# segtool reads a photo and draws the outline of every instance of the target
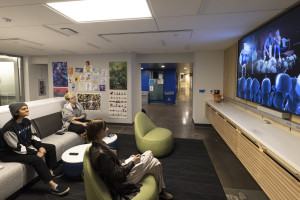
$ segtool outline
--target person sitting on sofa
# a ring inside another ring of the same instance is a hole
[[[58,178],[62,176],[62,173],[54,174],[53,169],[58,165],[56,157],[56,149],[54,145],[50,144],[42,143],[40,139],[36,134],[36,130],[32,127],[30,119],[24,118],[29,115],[29,111],[28,107],[25,103],[21,103],[13,103],[9,105],[10,112],[13,118],[6,123],[1,130],[1,139],[3,143],[0,149],[0,160],[4,162],[18,162],[28,164],[34,168],[45,184],[48,183],[51,188],[51,193],[57,195],[63,195],[69,192],[70,188],[60,184],[59,185],[53,181],[53,178]],[[45,161],[43,160],[45,157]]]
[[[90,150],[90,158],[93,168],[98,172],[100,177],[105,183],[110,191],[113,198],[117,200],[124,199],[131,199],[138,193],[141,186],[139,182],[143,177],[146,173],[150,173],[154,175],[160,193],[159,195],[161,199],[173,199],[173,195],[169,194],[164,190],[165,186],[163,178],[162,170],[162,166],[158,159],[154,158],[151,151],[146,151],[144,154],[140,155],[139,154],[130,156],[127,162],[121,164],[121,162],[117,157],[115,153],[104,143],[102,139],[106,136],[109,129],[107,128],[106,123],[103,119],[96,119],[90,121],[87,126],[87,130],[85,132],[82,136],[85,140],[92,143]]]
[[[65,98],[67,102],[64,106],[62,112],[62,117],[63,125],[62,130],[66,130],[77,133],[77,134],[81,134],[85,131],[87,124],[88,120],[86,120],[86,118],[87,114],[85,112],[83,108],[80,104],[76,102],[76,97],[71,93],[66,93],[64,97]]]

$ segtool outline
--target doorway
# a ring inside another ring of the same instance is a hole
[[[191,102],[192,100],[192,95],[193,81],[192,64],[190,63],[179,63],[177,69],[177,95],[176,99],[180,101],[184,101]]]

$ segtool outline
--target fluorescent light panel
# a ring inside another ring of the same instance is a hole
[[[114,20],[129,19],[144,18],[148,18],[152,17],[151,13],[146,0],[88,0],[83,1],[73,1],[67,2],[47,3],[48,6],[68,17],[78,22],[89,22],[93,21]]]

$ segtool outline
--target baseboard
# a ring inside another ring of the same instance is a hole
[[[192,123],[193,121],[194,126],[205,127],[213,127],[211,126],[213,125],[209,124],[195,123],[193,119],[192,118]]]

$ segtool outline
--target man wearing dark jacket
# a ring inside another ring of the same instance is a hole
[[[52,179],[60,177],[63,174],[57,175],[54,174],[53,169],[57,166],[56,153],[55,145],[42,143],[40,139],[36,135],[36,131],[32,125],[30,120],[26,118],[29,114],[28,106],[24,103],[13,103],[9,105],[10,112],[13,118],[6,123],[1,130],[1,136],[2,144],[0,148],[0,160],[4,162],[18,162],[28,164],[34,168],[45,184],[48,183],[51,188],[51,193],[57,195],[62,195],[67,193],[71,188],[56,184]],[[45,158],[45,161],[42,159]]]

